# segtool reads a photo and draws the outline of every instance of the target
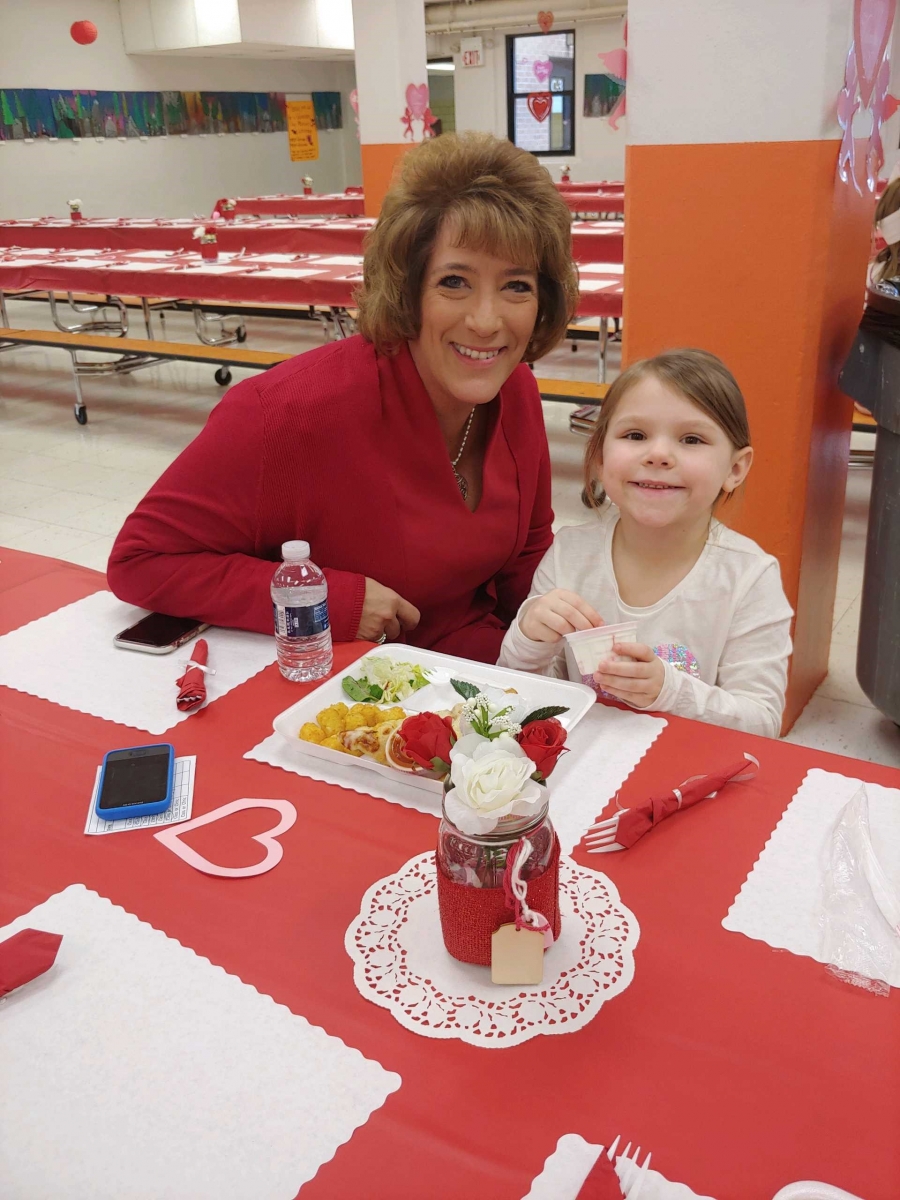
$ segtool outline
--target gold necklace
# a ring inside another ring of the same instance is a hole
[[[467,498],[469,484],[458,470],[457,465],[461,458],[465,448],[475,413],[475,409],[473,408],[466,423],[463,439],[458,453],[455,459],[451,460],[451,466],[461,495],[464,500]]]

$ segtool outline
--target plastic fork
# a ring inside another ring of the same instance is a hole
[[[590,826],[588,832],[591,836],[585,838],[585,844],[590,853],[604,853],[626,849],[615,840],[622,809],[611,817]]]
[[[630,1141],[620,1155],[616,1155],[616,1151],[622,1136],[618,1134],[606,1152],[610,1162],[615,1163],[623,1160],[633,1167],[639,1173],[633,1177],[633,1181],[628,1190],[626,1200],[638,1200],[648,1172],[652,1155],[649,1151],[643,1164],[639,1167],[638,1160],[641,1150],[639,1145],[630,1158],[632,1144]]]

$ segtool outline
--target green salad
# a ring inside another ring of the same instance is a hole
[[[363,658],[359,664],[360,672],[357,677],[347,676],[342,680],[342,690],[357,703],[379,703],[392,704],[402,700],[428,684],[431,672],[417,664],[394,661],[382,656]]]

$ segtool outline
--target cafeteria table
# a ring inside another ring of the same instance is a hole
[[[237,216],[247,215],[254,216],[274,215],[289,216],[325,215],[334,216],[363,216],[365,211],[364,196],[358,193],[295,195],[282,194],[233,198],[234,212]],[[224,198],[215,203],[213,212],[221,211],[220,206],[227,202]]]
[[[185,218],[86,218],[75,223],[67,218],[45,217],[30,219],[0,219],[0,247],[17,248],[48,247],[57,250],[197,250],[194,233],[199,221]],[[279,253],[362,254],[364,235],[375,225],[374,218],[357,217],[341,219],[290,218],[265,220],[249,218],[214,223],[220,252]],[[623,258],[623,223],[619,221],[572,221],[573,256],[577,262],[621,262]]]
[[[200,224],[210,227],[211,221],[183,218],[87,218],[74,222],[67,218],[44,217],[33,219],[0,219],[0,247],[47,247],[58,249],[197,251],[194,229]],[[361,254],[364,235],[375,224],[373,219],[358,217],[342,219],[289,218],[265,220],[249,218],[231,221],[221,220],[214,223],[221,252],[280,253]]]
[[[11,922],[73,884],[82,884],[384,1068],[401,1082],[299,1190],[299,1200],[521,1200],[565,1133],[607,1145],[617,1134],[653,1153],[653,1168],[715,1200],[770,1200],[783,1185],[801,1179],[825,1180],[868,1200],[895,1200],[900,1191],[900,1096],[898,995],[880,998],[838,981],[817,962],[722,928],[722,919],[808,770],[819,768],[900,789],[898,770],[672,717],[619,789],[618,802],[626,807],[750,751],[760,760],[758,777],[671,819],[624,853],[596,856],[579,845],[572,854],[579,869],[606,874],[640,925],[633,980],[584,1026],[499,1049],[414,1033],[359,992],[343,939],[369,887],[436,845],[436,817],[242,757],[272,730],[272,719],[309,689],[282,679],[274,663],[163,734],[179,756],[197,756],[194,817],[242,797],[281,798],[297,808],[296,824],[280,837],[284,857],[271,872],[232,880],[199,873],[154,840],[149,829],[93,838],[82,833],[97,768],[106,750],[148,741],[140,731],[9,688],[1,688],[0,924]],[[4,549],[0,553],[0,636],[104,589],[102,574],[47,558]],[[152,1136],[155,1115],[130,1112],[123,1092],[123,1120],[114,1131],[94,1127],[89,1094],[46,1138],[79,1136],[94,1159],[105,1155],[108,1136],[120,1155]],[[273,824],[257,812],[243,812],[189,835],[195,851],[225,865],[247,862],[247,840]],[[97,1021],[79,1020],[70,1053],[87,1056],[115,1027],[115,1013],[103,1013],[103,982],[97,979]],[[16,1097],[0,1098],[5,1129],[0,1154],[20,1152]],[[257,1182],[231,1194],[274,1200],[265,1160],[240,1164]],[[53,971],[2,1002],[24,1011],[36,989],[55,987]],[[335,668],[340,673],[368,647],[356,643],[336,646]],[[153,1147],[160,1168],[187,1148],[177,1140]],[[151,1181],[134,1181],[133,1196],[156,1195]],[[28,1111],[40,1113],[41,1094],[27,1096]],[[93,1200],[107,1200],[99,1176]],[[164,1200],[199,1200],[169,1191]],[[139,1040],[139,1028],[115,1036]],[[59,1196],[75,1195],[60,1178]],[[275,1088],[278,1062],[267,1066]]]
[[[624,213],[624,192],[609,192],[598,190],[580,190],[559,192],[572,213]]]
[[[595,191],[624,192],[624,182],[618,181],[570,181],[560,181],[556,183],[557,188],[562,192]]]

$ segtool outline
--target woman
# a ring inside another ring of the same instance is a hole
[[[302,537],[328,578],[330,615],[334,640],[397,640],[494,663],[506,628],[528,592],[533,572],[551,541],[550,466],[538,390],[525,362],[539,358],[561,339],[577,302],[577,277],[570,258],[570,214],[547,173],[531,155],[489,135],[469,134],[429,140],[409,153],[367,244],[359,306],[360,335],[310,351],[233,388],[213,411],[206,427],[160,479],[124,524],[107,567],[110,586],[121,599],[155,610],[266,633],[273,629],[269,587],[283,541]]]

